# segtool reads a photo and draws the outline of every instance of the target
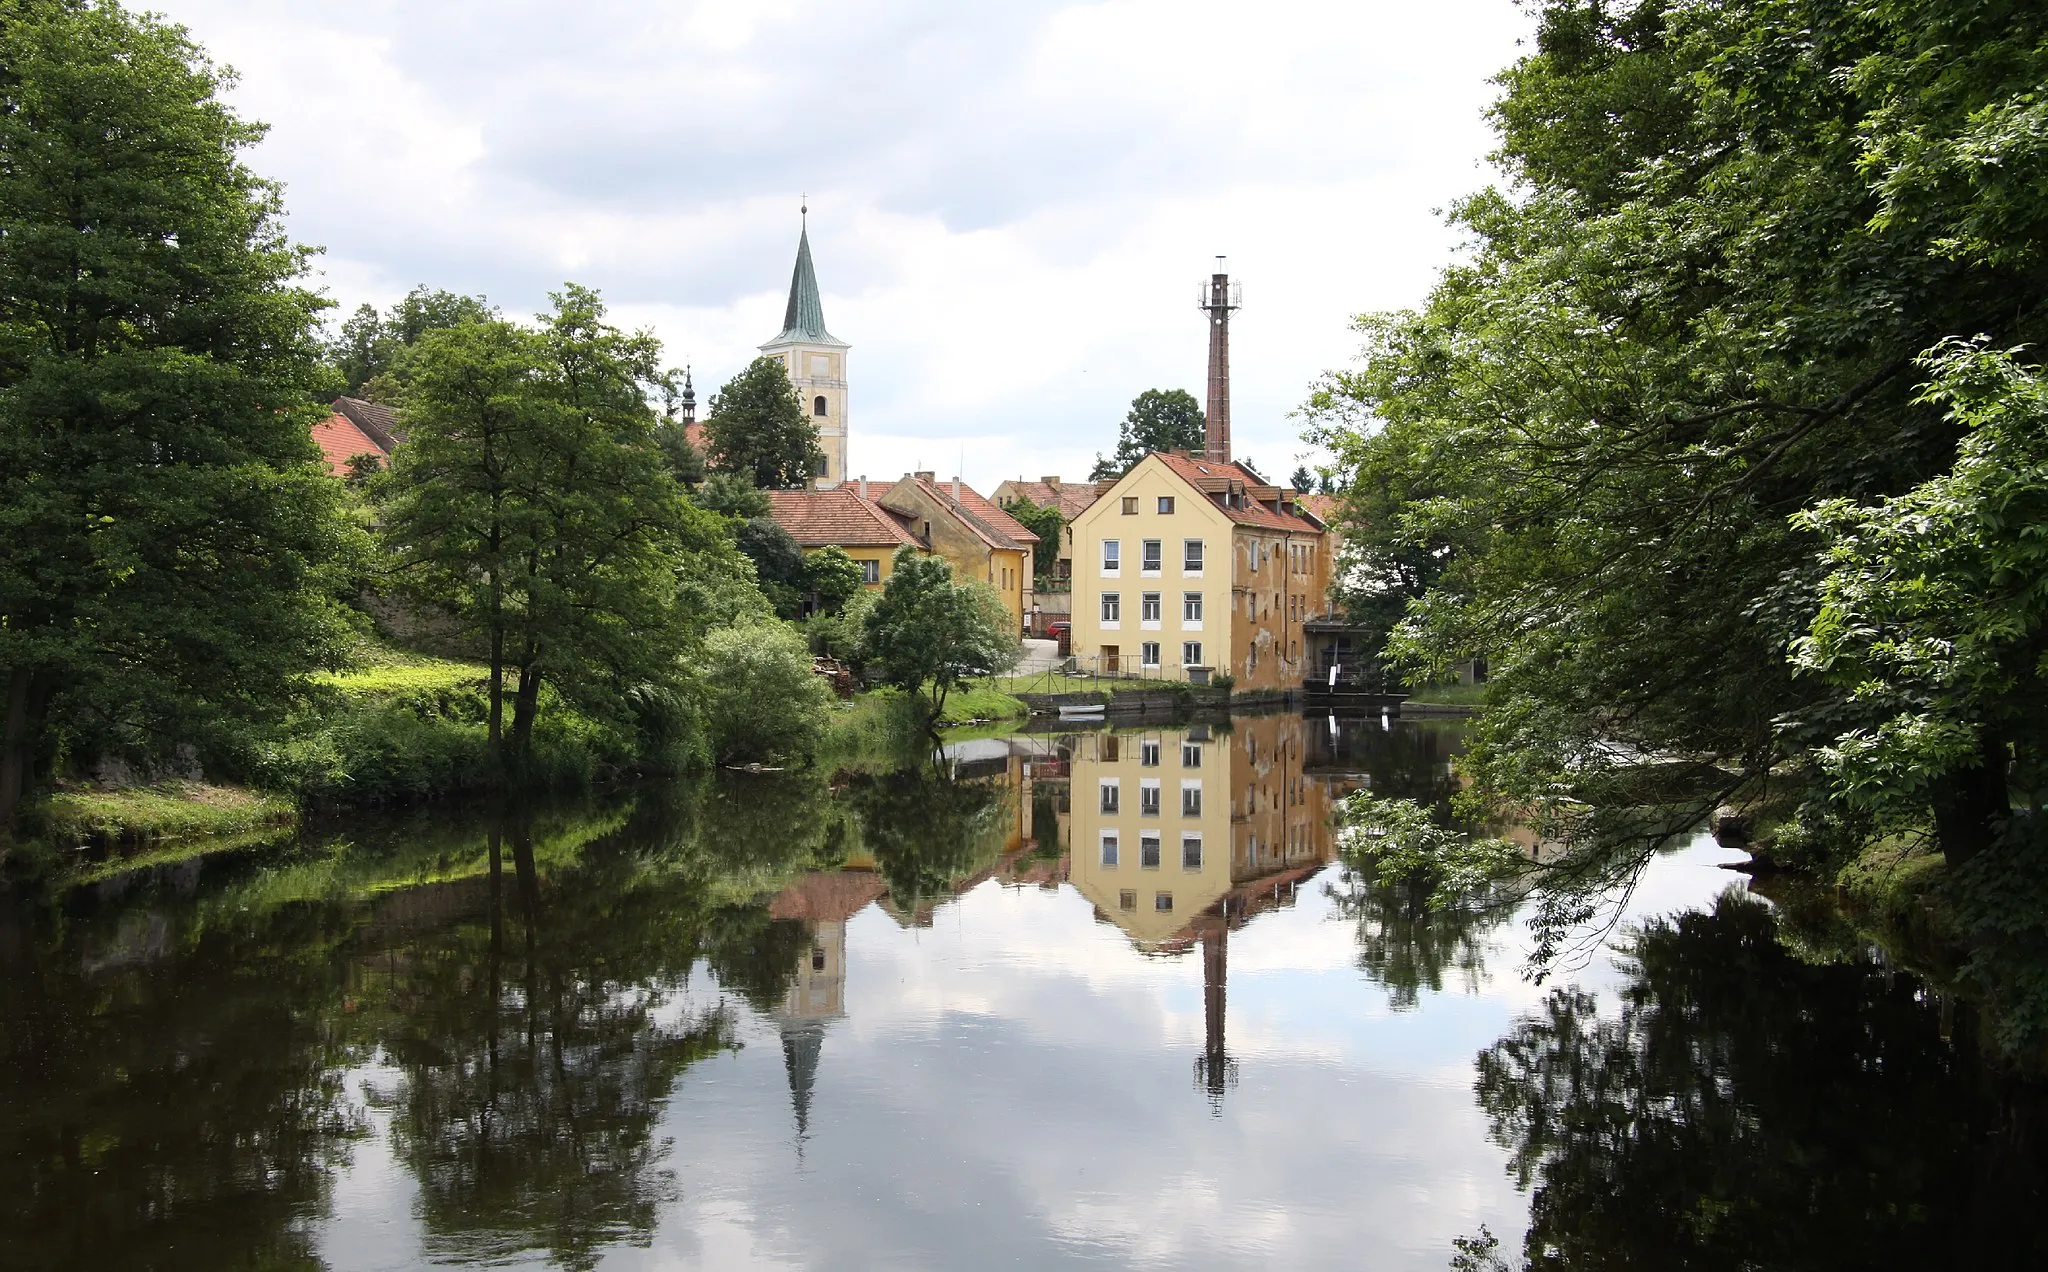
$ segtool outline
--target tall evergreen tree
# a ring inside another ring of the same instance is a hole
[[[278,187],[254,175],[238,157],[263,134],[217,99],[226,78],[177,27],[106,5],[10,0],[0,21],[0,694],[0,835],[12,824],[35,765],[65,746],[75,755],[113,747],[159,753],[182,742],[206,743],[218,727],[275,713],[313,670],[336,658],[341,625],[321,573],[345,547],[340,486],[319,472],[308,432],[326,382],[313,320],[324,302],[298,285],[308,254],[284,238]]]

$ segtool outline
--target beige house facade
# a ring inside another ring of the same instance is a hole
[[[1299,690],[1310,666],[1302,627],[1325,606],[1330,564],[1324,527],[1297,505],[1294,491],[1272,485],[1242,465],[1155,452],[1104,491],[1073,523],[1072,649],[1085,668],[1104,674],[1180,679],[1228,674],[1240,691]]]

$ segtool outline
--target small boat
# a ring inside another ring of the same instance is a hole
[[[1104,716],[1105,704],[1095,703],[1093,704],[1067,704],[1058,707],[1058,716],[1062,719],[1098,719]]]

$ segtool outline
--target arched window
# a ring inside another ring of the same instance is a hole
[[[822,417],[828,415],[828,406],[826,397],[822,395],[815,397],[813,408],[814,415]]]

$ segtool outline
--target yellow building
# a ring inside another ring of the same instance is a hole
[[[1073,523],[1072,648],[1085,668],[1108,674],[1185,678],[1192,669],[1230,675],[1239,690],[1299,690],[1310,666],[1302,624],[1323,609],[1331,566],[1324,528],[1297,505],[1295,491],[1271,485],[1240,464],[1154,452],[1101,494]]]
[[[841,548],[861,566],[865,583],[873,590],[883,586],[892,571],[895,551],[902,546],[922,546],[901,522],[872,501],[861,497],[855,489],[767,491],[771,516],[806,552],[831,545]]]
[[[1105,916],[1146,950],[1182,949],[1201,934],[1197,920],[1212,910],[1235,923],[1247,908],[1231,902],[1240,892],[1247,904],[1259,887],[1287,874],[1319,867],[1334,856],[1330,784],[1305,774],[1304,722],[1296,715],[1239,718],[1228,731],[1192,726],[1154,731],[1084,735],[1076,739],[1069,766],[1068,879]]]
[[[811,257],[806,226],[802,230],[782,332],[760,347],[761,353],[782,363],[817,431],[825,462],[814,483],[820,490],[838,485],[847,475],[848,409],[847,354],[851,346],[829,334],[823,322],[821,297]]]
[[[951,565],[957,578],[984,581],[996,590],[1019,630],[1032,601],[1032,558],[1038,537],[958,478],[940,483],[931,471],[919,471],[894,482],[869,482],[864,478],[846,485],[894,517],[923,549],[944,557]]]

